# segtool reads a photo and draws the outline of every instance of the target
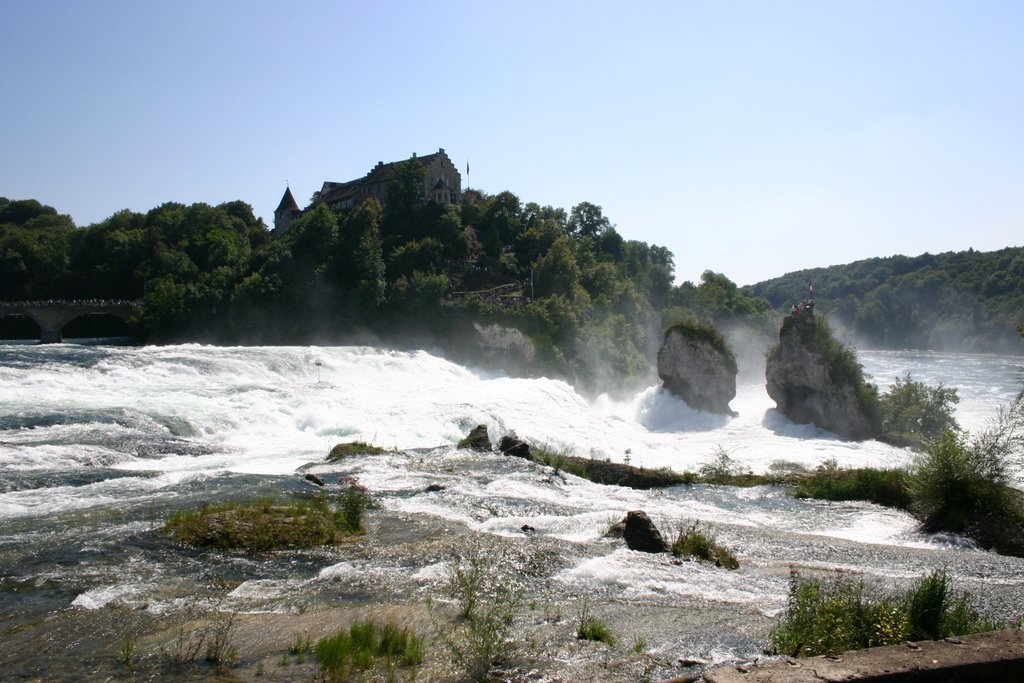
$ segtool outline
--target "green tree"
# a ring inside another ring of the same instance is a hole
[[[561,296],[570,301],[576,301],[584,291],[581,287],[581,272],[576,260],[575,251],[571,242],[568,237],[559,237],[551,247],[535,264],[535,292],[537,297]]]
[[[603,215],[602,208],[589,202],[583,202],[573,207],[570,213],[567,226],[569,234],[575,237],[588,237],[595,239],[603,235],[611,226],[609,220]]]
[[[960,401],[956,388],[932,387],[912,380],[909,374],[904,378],[897,378],[890,390],[880,397],[880,408],[883,419],[882,428],[886,433],[911,435],[918,438],[931,439],[937,438],[947,431],[958,431],[959,427],[953,414],[955,404]]]
[[[380,228],[383,212],[382,207],[376,199],[371,198],[359,204],[356,209],[345,219],[342,242],[352,247],[346,250],[348,265],[358,297],[364,308],[375,309],[384,302],[386,283]]]

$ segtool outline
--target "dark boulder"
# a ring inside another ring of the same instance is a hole
[[[651,553],[668,552],[669,546],[645,511],[639,510],[627,512],[623,536],[628,547],[632,550]]]
[[[492,444],[489,438],[486,425],[478,425],[462,440],[458,444],[458,449],[469,449],[486,452],[492,451]]]
[[[528,460],[532,460],[532,455],[530,445],[520,439],[514,434],[509,434],[502,437],[499,443],[499,450],[506,455],[523,458]]]

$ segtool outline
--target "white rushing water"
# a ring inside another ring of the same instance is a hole
[[[847,442],[813,426],[794,424],[776,411],[761,382],[742,384],[732,406],[740,415],[734,419],[695,411],[659,387],[650,387],[625,402],[602,397],[590,404],[567,383],[549,379],[516,379],[470,370],[424,352],[402,352],[364,347],[263,347],[225,348],[194,345],[134,348],[61,347],[0,347],[0,472],[97,468],[161,475],[112,478],[81,485],[0,493],[0,518],[53,512],[71,507],[104,504],[131,490],[143,496],[186,480],[225,472],[279,475],[321,458],[339,441],[359,440],[388,448],[411,449],[453,444],[477,424],[487,424],[493,440],[510,431],[554,451],[645,466],[695,470],[722,448],[745,468],[762,473],[779,460],[813,467],[832,457],[841,465],[895,466],[907,462],[908,452],[876,442]],[[897,377],[909,372],[919,381],[958,388],[961,398],[957,415],[963,427],[976,430],[1018,391],[1023,362],[1016,357],[908,352],[860,352],[861,361],[883,390]]]
[[[910,452],[875,442],[847,442],[810,425],[796,425],[775,411],[760,379],[740,385],[733,419],[694,411],[656,386],[621,401],[604,396],[589,402],[564,381],[517,378],[464,368],[431,354],[362,347],[219,347],[197,346],[117,348],[55,346],[0,346],[0,529],[0,552],[9,564],[31,559],[30,566],[6,568],[21,580],[70,582],[70,596],[56,595],[64,604],[93,610],[114,602],[167,611],[174,603],[159,596],[175,570],[160,570],[161,555],[131,547],[103,563],[102,557],[151,526],[140,515],[103,522],[99,511],[137,510],[189,495],[229,496],[236,481],[262,477],[292,480],[299,467],[321,462],[334,444],[357,439],[399,452],[332,465],[316,464],[314,471],[355,475],[392,512],[459,523],[480,534],[517,539],[527,523],[549,540],[589,547],[554,576],[568,592],[614,595],[617,600],[696,600],[723,603],[764,616],[777,614],[785,604],[787,566],[846,568],[891,580],[910,578],[929,568],[951,566],[974,587],[1010,586],[1020,600],[1020,562],[979,552],[961,538],[923,535],[910,514],[865,503],[828,504],[796,500],[775,488],[701,487],[640,491],[551,476],[528,462],[455,450],[454,444],[477,424],[487,424],[493,441],[509,432],[558,452],[648,466],[694,471],[723,449],[744,468],[761,473],[780,460],[812,467],[832,458],[841,466],[906,464]],[[1024,362],[1020,357],[861,351],[858,357],[883,390],[900,376],[959,389],[957,416],[963,428],[977,430],[1019,391]],[[609,522],[634,509],[644,509],[664,528],[688,519],[714,524],[721,540],[740,548],[748,571],[724,572],[696,565],[684,572],[660,559],[600,539]],[[284,578],[251,575],[229,595],[248,609],[279,609],[274,597],[361,577],[398,576],[414,585],[443,575],[443,559],[426,558],[400,567],[337,559]],[[431,483],[445,486],[444,496],[420,495]],[[79,518],[88,520],[88,529],[75,536]],[[707,657],[725,657],[712,642]],[[760,647],[747,641],[737,651]],[[994,558],[975,563],[973,554]],[[52,557],[37,548],[53,546]]]

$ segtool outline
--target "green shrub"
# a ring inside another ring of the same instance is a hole
[[[712,453],[714,459],[698,467],[698,473],[702,482],[712,484],[728,484],[730,480],[740,473],[740,466],[731,456],[728,450],[719,445],[715,447]]]
[[[371,502],[370,495],[366,488],[357,483],[350,483],[343,491],[340,496],[338,512],[335,516],[339,525],[352,534],[360,534],[365,532],[363,524],[365,513]]]
[[[389,666],[396,664],[401,666],[414,667],[422,663],[424,656],[423,641],[413,630],[388,622],[381,627],[371,620],[361,620],[354,623],[332,636],[321,639],[315,646],[315,654],[323,669],[333,680],[344,680],[357,669],[366,671],[374,668],[380,659],[384,659]]]
[[[671,546],[672,553],[678,557],[691,557],[702,561],[713,562],[716,566],[734,570],[740,566],[734,554],[727,548],[717,543],[716,538],[710,530],[702,530],[695,522],[685,527],[681,526]]]
[[[577,630],[577,639],[602,642],[610,646],[614,645],[616,640],[609,627],[601,620],[595,617],[589,617],[586,621],[580,624]]]
[[[911,483],[914,512],[924,520],[926,528],[964,531],[980,517],[1001,517],[1019,520],[1021,515],[1017,499],[1009,487],[1010,479],[1009,461],[996,450],[986,447],[980,442],[968,443],[965,438],[953,432],[948,432],[929,443],[915,461]]]
[[[450,566],[447,583],[447,593],[458,603],[463,624],[453,632],[442,634],[442,639],[459,665],[467,671],[474,680],[481,680],[496,662],[507,654],[511,647],[508,635],[516,618],[522,610],[523,589],[517,581],[501,574],[500,568],[504,563],[504,556],[491,554],[479,545],[470,547],[466,555],[456,557]]]
[[[879,401],[882,418],[882,428],[885,433],[902,437],[905,441],[908,436],[914,439],[932,439],[937,438],[947,431],[958,431],[959,427],[953,414],[953,406],[960,401],[956,388],[931,387],[919,382],[914,382],[908,373],[905,378],[897,378],[889,391],[882,395]]]
[[[993,630],[997,624],[979,616],[969,608],[967,596],[954,590],[952,580],[945,571],[941,570],[922,577],[905,592],[873,598],[867,594],[863,580],[840,576],[830,580],[804,579],[795,571],[791,573],[787,611],[781,622],[772,630],[771,649],[773,653],[795,656],[833,655],[845,651],[899,643],[909,639],[939,638]]]
[[[907,510],[911,501],[909,475],[905,470],[864,468],[840,469],[835,460],[828,460],[816,469],[810,477],[800,478],[793,495],[799,498],[807,498],[836,501],[862,500]]]

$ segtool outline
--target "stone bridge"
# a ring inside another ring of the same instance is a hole
[[[126,321],[143,306],[140,301],[88,299],[84,300],[7,301],[0,301],[0,319],[10,315],[22,315],[32,320],[38,325],[40,332],[41,343],[56,343],[62,341],[61,331],[68,323],[82,316],[95,315],[110,315]]]

